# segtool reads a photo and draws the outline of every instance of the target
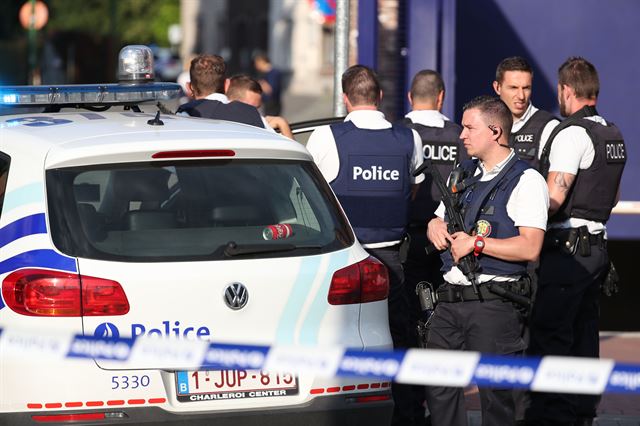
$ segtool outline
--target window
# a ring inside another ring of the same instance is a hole
[[[48,171],[46,179],[53,240],[57,247],[67,254],[80,257],[135,261],[186,260],[309,255],[337,250],[352,245],[354,238],[328,186],[310,162],[265,160],[234,160],[162,162],[67,168]],[[282,238],[268,238],[274,224],[287,231]]]

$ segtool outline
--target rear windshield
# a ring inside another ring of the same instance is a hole
[[[52,238],[57,248],[70,256],[97,259],[126,261],[209,260],[311,255],[339,250],[354,244],[354,237],[329,187],[311,162],[272,160],[234,160],[154,162],[56,169],[47,171],[47,189]]]

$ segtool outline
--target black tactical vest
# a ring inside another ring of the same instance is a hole
[[[572,217],[606,223],[615,204],[622,173],[626,162],[626,148],[621,132],[613,123],[608,122],[606,126],[592,120],[584,119],[598,114],[594,106],[586,106],[562,122],[553,130],[543,150],[540,160],[542,174],[546,178],[548,174],[550,165],[549,160],[550,151],[555,138],[560,131],[571,126],[578,126],[584,128],[592,141],[595,151],[593,161],[590,167],[584,170],[580,169],[564,203],[556,214],[549,218],[549,222],[560,222]]]
[[[543,130],[550,121],[556,119],[551,113],[542,110],[538,110],[531,116],[520,130],[511,134],[509,141],[510,146],[514,149],[517,155],[523,160],[529,163],[533,168],[538,169],[539,165],[538,156],[540,140]]]
[[[422,140],[423,159],[429,159],[445,179],[451,172],[456,165],[468,158],[465,148],[459,137],[463,127],[455,123],[446,120],[443,128],[427,126],[413,122],[406,117],[402,122],[404,125],[417,131]],[[412,223],[426,224],[428,220],[434,216],[434,212],[441,200],[441,195],[432,181],[431,175],[427,173],[424,180],[420,185],[416,198],[412,201],[410,211],[410,219]]]
[[[182,105],[178,109],[176,113],[185,112],[191,116],[198,117],[231,121],[250,125],[262,128],[265,128],[264,124],[258,111],[255,107],[245,103],[237,101],[233,101],[229,103],[225,103],[215,100],[201,99],[199,100],[194,100]]]

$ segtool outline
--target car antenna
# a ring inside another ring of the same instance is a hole
[[[155,118],[147,121],[147,124],[154,126],[160,126],[164,125],[164,123],[161,119],[160,121],[160,111],[157,111]]]

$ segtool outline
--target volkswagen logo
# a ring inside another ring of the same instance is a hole
[[[246,288],[243,284],[239,283],[233,283],[226,288],[224,294],[224,300],[228,307],[234,310],[238,310],[242,308],[247,304],[249,296]]]

